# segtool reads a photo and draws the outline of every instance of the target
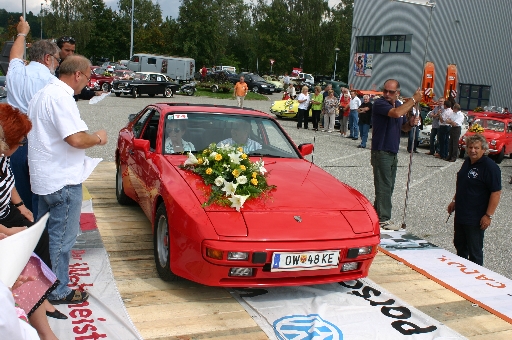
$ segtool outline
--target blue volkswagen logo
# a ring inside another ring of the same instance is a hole
[[[341,331],[338,327],[331,323],[322,319],[318,314],[311,314],[307,315],[295,315],[282,317],[274,322],[273,325],[277,338],[281,340],[343,340],[343,335]]]

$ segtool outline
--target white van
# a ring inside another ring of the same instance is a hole
[[[214,70],[212,71],[217,71],[226,70],[230,71],[234,73],[236,73],[236,68],[232,66],[215,66]]]
[[[311,74],[303,73],[299,73],[297,78],[305,79],[304,81],[309,84],[314,85],[315,83],[314,78]]]
[[[195,60],[187,57],[176,57],[162,56],[150,54],[134,54],[127,65],[128,69],[137,72],[151,72],[164,74],[175,80],[182,81],[193,80],[195,69]]]

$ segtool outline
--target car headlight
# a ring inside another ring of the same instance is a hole
[[[275,105],[275,100],[273,103],[272,101],[271,108]]]
[[[261,85],[261,87],[267,87],[267,85]]]
[[[497,143],[497,141],[495,140],[491,140],[490,144],[493,146],[495,146]]]

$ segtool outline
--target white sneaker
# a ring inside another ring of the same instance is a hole
[[[381,229],[396,231],[400,230],[402,226],[396,225],[390,220],[387,221],[381,222],[379,224]]]
[[[330,133],[334,132],[331,130],[326,131],[329,133]]]

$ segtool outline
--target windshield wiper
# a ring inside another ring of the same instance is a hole
[[[267,153],[267,154],[252,152],[247,155],[249,156],[258,156],[262,157],[279,158],[288,158],[290,157],[276,155],[270,154]]]

